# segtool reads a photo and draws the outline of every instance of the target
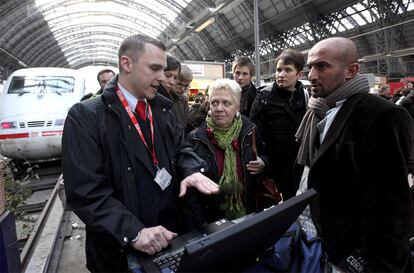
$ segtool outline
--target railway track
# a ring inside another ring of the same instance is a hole
[[[30,195],[18,209],[24,217],[16,222],[18,236],[21,265],[21,272],[55,272],[58,265],[68,223],[70,212],[65,210],[64,205],[60,199],[59,194],[63,190],[62,183],[60,163],[56,162],[52,163],[40,163],[36,169],[31,169],[31,175],[32,179],[24,183],[26,189],[31,191]]]

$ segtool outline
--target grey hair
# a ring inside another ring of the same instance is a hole
[[[211,99],[214,91],[219,90],[228,90],[231,94],[235,100],[236,104],[240,104],[241,94],[242,89],[241,88],[239,84],[235,81],[230,79],[220,78],[222,79],[217,79],[211,83],[208,89],[209,98],[209,102]]]
[[[179,74],[178,75],[177,80],[181,81],[185,80],[188,81],[192,81],[193,79],[193,74],[191,70],[187,65],[183,64],[181,66],[181,70]]]

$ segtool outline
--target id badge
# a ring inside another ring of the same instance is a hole
[[[172,177],[165,168],[164,168],[157,170],[156,176],[154,179],[154,180],[160,187],[163,190],[168,187],[171,182]]]

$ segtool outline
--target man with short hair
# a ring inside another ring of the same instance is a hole
[[[183,199],[178,200],[178,196],[183,197],[186,193],[188,187],[194,187],[202,193],[211,194],[218,192],[218,185],[202,174],[205,170],[205,162],[198,157],[185,139],[183,130],[177,127],[173,114],[169,110],[172,102],[155,92],[165,78],[164,71],[166,64],[165,45],[159,41],[143,35],[135,35],[124,39],[119,50],[119,74],[109,82],[101,96],[74,105],[70,110],[65,122],[62,144],[63,157],[62,162],[66,194],[68,205],[86,225],[86,250],[87,268],[93,272],[125,272],[127,268],[126,256],[134,249],[151,255],[162,250],[178,233],[186,231]]]
[[[242,89],[240,105],[240,113],[248,117],[250,116],[251,108],[255,98],[257,94],[257,89],[251,80],[255,72],[255,66],[252,62],[248,57],[241,57],[236,59],[232,66],[233,76],[234,80],[239,84]]]
[[[258,89],[260,91],[253,104],[250,118],[256,124],[258,133],[261,139],[265,142],[266,150],[270,159],[270,170],[285,200],[295,196],[303,169],[303,167],[295,165],[296,156],[299,146],[296,141],[295,134],[306,111],[307,92],[299,80],[303,75],[304,57],[302,53],[296,50],[290,49],[286,49],[279,55],[275,61],[276,72],[275,75],[276,78],[273,84]]]
[[[404,109],[369,93],[368,79],[359,73],[358,55],[355,43],[348,38],[336,37],[323,40],[315,44],[308,53],[307,63],[309,70],[308,78],[310,82],[312,96],[309,100],[309,108],[296,135],[301,142],[297,161],[311,170],[304,178],[309,188],[315,188],[319,194],[311,205],[311,214],[319,236],[323,239],[325,252],[334,272],[412,272],[409,238],[413,235],[413,206],[407,178],[408,174],[407,170],[413,142],[413,125],[410,117]]]
[[[103,92],[104,88],[109,81],[115,76],[115,72],[110,69],[102,69],[97,75],[97,79],[100,86],[100,88],[95,94],[89,93],[83,96],[81,100],[82,101],[89,99],[93,97],[101,95]]]
[[[173,102],[171,109],[175,117],[178,124],[183,128],[185,127],[187,120],[189,112],[189,108],[186,96],[180,94],[176,92],[175,87],[176,89],[177,78],[181,70],[181,65],[179,61],[171,54],[167,54],[167,66],[164,70],[165,79],[163,81],[158,90],[159,93]]]
[[[390,86],[388,84],[384,84],[380,86],[378,90],[378,94],[380,97],[385,99],[389,101],[390,99]]]
[[[193,74],[191,70],[187,65],[183,64],[181,65],[181,69],[176,80],[175,91],[177,93],[181,95],[187,95],[188,89],[193,79]]]

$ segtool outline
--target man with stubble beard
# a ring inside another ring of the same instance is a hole
[[[336,37],[323,40],[314,45],[309,52],[307,63],[309,70],[308,78],[311,84],[311,97],[308,104],[309,108],[296,135],[301,143],[298,155],[298,162],[310,170],[303,180],[309,187],[317,190],[319,194],[311,205],[311,215],[318,234],[323,240],[323,246],[329,262],[331,272],[412,272],[409,239],[413,233],[413,206],[407,178],[409,161],[413,142],[412,120],[406,110],[370,93],[368,81],[364,75],[359,74],[359,69],[357,49],[353,41],[346,38]]]

